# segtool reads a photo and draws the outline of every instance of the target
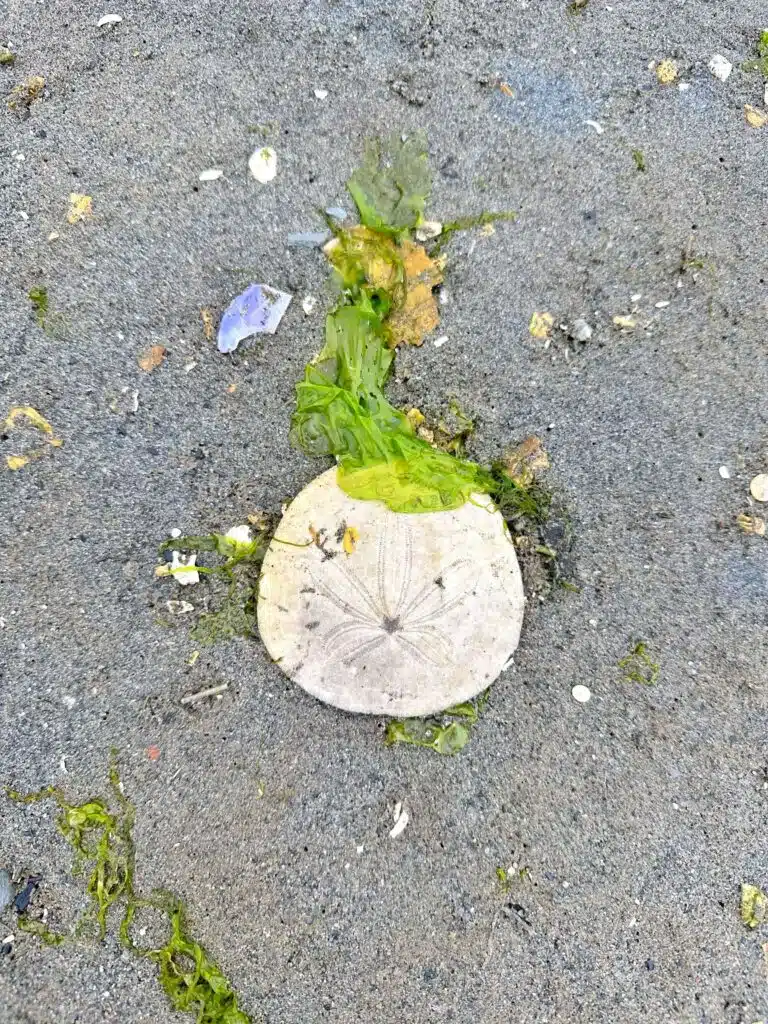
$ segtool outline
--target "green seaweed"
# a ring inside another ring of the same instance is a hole
[[[436,245],[433,249],[433,255],[441,251],[454,234],[480,227],[497,222],[510,221],[514,222],[517,218],[517,211],[507,210],[509,211],[485,211],[480,214],[457,219],[443,224],[441,233],[436,241]]]
[[[39,285],[32,288],[28,293],[28,298],[34,308],[36,323],[44,330],[48,314],[49,304],[47,290],[43,285]]]
[[[641,172],[646,172],[647,169],[645,157],[641,149],[632,149],[632,157],[637,170]]]
[[[534,524],[544,524],[549,517],[552,501],[551,492],[535,480],[527,486],[523,486],[508,475],[502,462],[498,461],[492,465],[493,482],[490,493],[496,506],[507,521],[523,518],[530,520]]]
[[[109,780],[118,808],[116,814],[109,811],[107,802],[101,799],[94,799],[78,805],[70,804],[59,787],[47,787],[36,792],[24,795],[12,790],[6,790],[9,797],[18,802],[29,803],[51,798],[55,800],[61,812],[57,819],[57,828],[74,850],[73,875],[85,874],[87,866],[92,865],[86,887],[92,901],[74,929],[74,935],[80,935],[92,918],[96,922],[98,939],[103,939],[106,933],[108,915],[113,905],[120,900],[132,896],[133,872],[134,868],[131,832],[134,820],[134,810],[121,791],[116,761],[113,755],[109,771]],[[69,939],[66,935],[54,933],[41,927],[41,923],[26,919],[20,926],[36,933],[49,944],[59,944]]]
[[[388,722],[385,732],[385,744],[389,746],[399,743],[428,748],[442,755],[452,756],[461,751],[470,739],[471,729],[477,722],[481,713],[488,701],[489,690],[485,690],[476,700],[461,703],[447,709],[439,715],[422,718],[392,719]]]
[[[184,904],[173,893],[156,890],[150,898],[133,900],[128,905],[120,927],[120,939],[124,946],[135,954],[153,960],[158,966],[160,983],[175,1011],[197,1013],[196,1024],[250,1024],[251,1018],[239,1008],[237,997],[229,982],[218,966],[201,945],[189,935]],[[151,907],[165,914],[170,925],[170,934],[166,944],[156,949],[138,947],[131,938],[131,929],[136,911],[143,907]]]
[[[764,29],[761,33],[757,41],[756,46],[758,57],[745,62],[742,66],[744,71],[757,71],[768,79],[768,29]]]
[[[645,685],[655,685],[658,679],[660,671],[660,665],[652,660],[647,651],[646,642],[638,641],[629,653],[617,663],[617,667],[623,670],[623,678],[629,682],[635,682]]]
[[[407,417],[388,402],[382,391],[395,355],[388,345],[381,320],[366,297],[362,295],[356,305],[342,306],[326,318],[326,344],[314,361],[307,366],[304,380],[297,385],[297,407],[291,422],[291,441],[311,456],[336,456],[339,464],[338,484],[351,497],[383,501],[395,512],[426,512],[456,508],[465,503],[474,492],[487,492],[493,480],[481,467],[435,449],[417,435]]]
[[[227,589],[219,607],[200,616],[189,634],[195,642],[207,646],[239,636],[249,637],[257,635],[257,616],[256,607],[259,571],[271,539],[272,528],[269,524],[260,529],[254,529],[251,541],[241,541],[219,533],[185,536],[166,540],[159,547],[159,554],[171,549],[186,553],[215,553],[224,559],[223,564],[210,567],[194,566],[198,572],[227,580]]]
[[[15,61],[15,55],[9,48],[2,46],[4,47],[0,47],[0,66],[6,65],[11,66]]]
[[[383,145],[377,140],[369,141],[366,147],[363,165],[354,171],[348,182],[348,188],[358,208],[361,221],[364,225],[383,234],[402,235],[416,227],[422,216],[431,188],[431,179],[426,149],[426,139],[421,132],[401,141],[396,135]]]
[[[20,803],[30,803],[53,798],[61,810],[56,826],[74,851],[73,876],[82,875],[87,864],[91,867],[87,885],[90,904],[71,933],[56,933],[47,928],[44,923],[22,914],[18,919],[20,929],[35,935],[48,945],[57,946],[73,940],[81,934],[84,924],[93,919],[98,923],[97,939],[105,939],[111,908],[120,903],[123,911],[118,931],[120,942],[133,954],[152,959],[158,966],[158,979],[174,1010],[195,1013],[197,1024],[251,1024],[251,1018],[239,1009],[237,997],[224,974],[202,946],[190,936],[183,902],[171,893],[156,889],[145,899],[134,892],[135,851],[132,831],[136,809],[124,794],[119,775],[116,752],[112,751],[109,779],[113,811],[107,798],[95,798],[78,805],[68,802],[60,788],[49,786],[28,795],[6,788],[8,798]],[[131,939],[131,929],[137,910],[143,907],[153,907],[165,915],[171,931],[166,943],[158,948],[139,948]]]

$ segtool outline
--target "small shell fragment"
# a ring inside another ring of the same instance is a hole
[[[768,122],[768,115],[748,104],[744,108],[745,120],[749,126],[758,129],[764,127]]]
[[[763,518],[755,516],[751,516],[744,514],[740,514],[737,518],[737,522],[741,530],[746,534],[751,534],[759,536],[765,536],[766,532],[766,524]]]
[[[416,239],[423,242],[437,237],[442,233],[443,227],[442,223],[438,221],[425,221],[420,224],[415,233]]]
[[[582,684],[578,684],[573,687],[571,692],[573,699],[580,703],[587,703],[591,697],[591,692],[589,688]]]
[[[200,181],[204,182],[217,180],[223,176],[223,170],[218,168],[205,169],[200,173],[199,178]]]
[[[317,298],[311,294],[307,294],[302,301],[302,308],[305,315],[307,316],[311,315],[315,308],[317,303]]]
[[[664,85],[670,84],[677,79],[679,72],[677,63],[673,60],[668,58],[661,61],[656,68],[656,75],[659,82]]]
[[[626,329],[630,330],[636,327],[636,322],[632,316],[614,316],[613,321],[614,325],[621,329]]]
[[[593,329],[584,318],[579,318],[574,321],[570,331],[570,335],[576,342],[585,342],[589,340],[593,333]]]
[[[721,478],[726,480],[731,478],[731,474],[729,468],[722,464],[719,468],[719,474]]]
[[[317,99],[322,101],[326,99],[328,95],[328,90],[320,88],[316,88],[314,91],[314,95]]]
[[[768,502],[768,474],[759,474],[752,479],[750,483],[750,492],[753,498],[760,502]]]
[[[725,82],[731,73],[733,67],[732,63],[723,56],[719,54],[714,54],[708,62],[708,69],[714,76],[721,81]]]
[[[395,823],[389,834],[391,838],[395,838],[403,832],[409,823],[409,812],[403,807],[401,802],[398,802],[395,807],[393,817]]]
[[[115,14],[107,14],[102,16],[97,23],[97,27],[104,27],[104,26],[117,24],[122,22],[122,16]]]
[[[248,162],[249,169],[251,174],[259,183],[264,184],[271,181],[275,178],[277,169],[277,155],[274,149],[270,147],[263,147],[254,151],[251,155]]]

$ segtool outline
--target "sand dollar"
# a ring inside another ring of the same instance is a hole
[[[290,678],[315,697],[348,711],[399,716],[423,716],[476,696],[494,681],[519,641],[525,599],[515,551],[500,513],[492,511],[489,497],[480,495],[457,510],[423,514],[395,513],[379,502],[352,499],[337,486],[335,467],[312,481],[287,508],[265,558],[259,592],[258,615],[260,633],[268,652]]]

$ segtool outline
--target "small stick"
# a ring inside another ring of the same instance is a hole
[[[192,694],[187,695],[181,698],[181,704],[190,704],[210,696],[214,696],[222,693],[228,689],[228,683],[224,683],[215,686],[209,687]]]

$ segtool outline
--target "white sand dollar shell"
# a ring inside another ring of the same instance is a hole
[[[259,630],[267,651],[289,677],[317,698],[348,711],[399,716],[424,716],[474,697],[492,683],[518,644],[523,615],[524,593],[515,551],[500,513],[489,510],[490,498],[481,495],[454,511],[419,514],[393,513],[381,502],[351,499],[337,486],[335,467],[313,480],[287,508],[264,560],[258,603]],[[343,543],[346,529],[357,531],[354,549],[348,554]]]

